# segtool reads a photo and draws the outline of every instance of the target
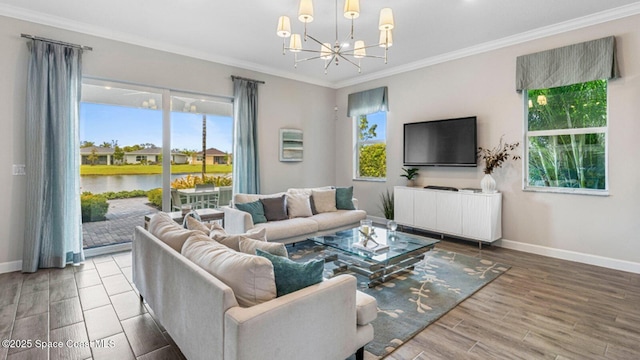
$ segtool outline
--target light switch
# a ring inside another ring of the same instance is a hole
[[[19,176],[23,176],[26,175],[25,168],[25,164],[13,164],[13,175]]]

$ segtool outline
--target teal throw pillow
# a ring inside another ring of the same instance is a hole
[[[298,263],[282,256],[274,255],[256,248],[256,255],[264,257],[270,260],[273,263],[277,294],[278,297],[321,282],[323,280],[324,260],[320,259],[309,261],[305,263]]]
[[[254,225],[256,224],[263,223],[267,222],[267,218],[265,216],[264,209],[262,204],[260,200],[248,203],[239,203],[235,204],[236,208],[242,211],[248,212],[251,216],[253,220]]]
[[[352,200],[353,196],[353,186],[348,187],[344,188],[336,187],[336,208],[340,210],[340,209],[345,210],[355,210],[355,208]]]

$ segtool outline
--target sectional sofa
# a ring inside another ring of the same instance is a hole
[[[265,229],[268,242],[275,241],[287,244],[307,239],[314,236],[326,235],[358,226],[360,221],[365,219],[367,215],[365,211],[357,209],[357,199],[353,198],[352,188],[336,188],[328,186],[316,188],[293,188],[283,192],[272,194],[235,194],[230,206],[223,208],[225,215],[225,228],[227,232],[239,234],[244,233],[252,229]],[[269,220],[256,224],[251,213],[238,208],[243,204],[248,204],[267,200],[284,198],[285,217],[274,217],[279,220]],[[333,208],[331,203],[320,204],[318,199],[322,198],[330,200],[331,189],[336,193]],[[310,204],[310,212],[302,210],[305,197]],[[349,198],[345,203],[344,198],[339,200],[340,192]]]
[[[373,339],[373,328],[371,323],[377,316],[376,299],[357,290],[355,276],[340,275],[255,305],[241,306],[241,298],[233,291],[244,284],[230,283],[228,278],[213,275],[211,269],[197,264],[188,258],[184,248],[190,243],[211,243],[217,254],[221,254],[225,273],[251,285],[273,274],[268,261],[255,255],[241,254],[232,249],[220,250],[222,246],[196,230],[184,229],[163,212],[151,217],[148,230],[136,226],[133,243],[133,280],[142,300],[146,300],[157,318],[187,358],[191,360],[209,359],[228,360],[281,359],[305,359],[309,360],[344,359],[355,353],[357,359],[363,359],[363,346]],[[254,266],[247,266],[246,273],[238,273],[245,265],[259,262],[263,265],[259,270]],[[232,262],[234,270],[229,270]]]

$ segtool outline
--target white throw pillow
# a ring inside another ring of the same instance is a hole
[[[148,231],[157,238],[165,243],[178,252],[180,252],[184,243],[192,234],[196,233],[201,234],[200,231],[189,230],[185,229],[174,221],[167,213],[159,212],[151,217],[148,227]]]
[[[290,218],[301,217],[308,217],[313,216],[310,203],[310,195],[303,193],[287,193],[287,211]]]
[[[247,233],[241,234],[228,234],[222,229],[212,229],[209,235],[210,238],[236,251],[240,251],[239,243],[241,239],[248,238],[267,242],[266,235],[266,231],[265,227],[260,229],[250,229]]]
[[[317,213],[321,213],[328,212],[333,212],[337,211],[335,195],[336,191],[335,189],[328,189],[326,190],[313,190],[312,193],[313,199]]]
[[[204,234],[208,236],[210,232],[210,228],[205,225],[205,224],[190,216],[185,217],[186,224],[186,228],[190,230],[195,230],[203,232]]]
[[[283,243],[261,241],[248,238],[243,238],[239,243],[240,252],[253,255],[257,254],[256,253],[256,248],[261,250],[277,256],[282,256],[288,258],[288,253],[286,247]]]
[[[182,255],[211,274],[231,288],[240,306],[249,307],[274,299],[277,293],[273,265],[268,259],[258,256],[241,253],[235,251],[210,239],[202,234],[195,234],[186,241],[182,250]]]

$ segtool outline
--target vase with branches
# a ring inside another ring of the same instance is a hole
[[[504,142],[501,137],[499,145],[491,149],[480,147],[478,149],[478,158],[484,161],[484,174],[492,174],[494,170],[501,167],[503,163],[511,158],[513,160],[517,160],[521,158],[518,154],[512,155],[510,154],[519,146],[519,142],[509,143]]]
[[[501,137],[498,145],[493,148],[487,148],[479,147],[477,155],[484,163],[484,170],[485,175],[481,182],[481,186],[484,193],[496,193],[496,185],[495,180],[491,175],[495,169],[502,167],[505,161],[510,160],[516,160],[521,159],[519,155],[513,153],[515,149],[519,146],[519,142],[509,143],[503,141],[503,137]]]

